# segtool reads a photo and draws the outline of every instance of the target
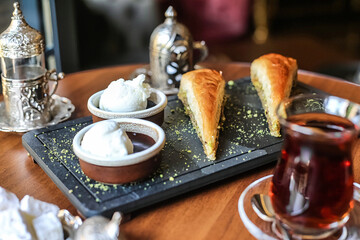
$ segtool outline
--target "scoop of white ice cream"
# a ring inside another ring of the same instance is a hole
[[[81,143],[81,147],[86,151],[94,155],[109,158],[107,157],[115,158],[124,156],[133,153],[133,145],[131,141],[124,130],[119,127],[117,122],[113,121],[103,121],[96,124],[92,127],[85,133]]]
[[[143,83],[145,79],[145,75],[141,74],[132,80],[128,80],[120,79],[116,81],[111,82],[107,88],[104,91],[100,98],[99,106],[102,110],[114,112],[129,112],[142,110],[146,109],[147,105],[147,100],[150,95],[150,88],[149,84]]]

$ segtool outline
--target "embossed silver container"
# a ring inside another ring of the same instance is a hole
[[[194,42],[191,34],[185,26],[177,21],[177,13],[171,5],[165,12],[165,21],[154,29],[150,39],[150,60],[151,82],[151,86],[166,92],[171,92],[174,88],[178,88],[179,86],[182,74],[194,69],[195,63],[204,59],[209,53],[204,41],[198,42]],[[198,59],[194,59],[194,51],[199,51],[199,55]]]
[[[54,71],[47,71],[45,67],[44,46],[44,41],[43,37],[39,32],[28,25],[23,16],[17,1],[14,5],[14,10],[10,26],[0,35],[0,53],[2,76],[1,74],[6,118],[9,125],[26,127],[32,128],[50,121],[52,117],[49,110],[51,104],[51,95],[56,91],[58,80],[65,76],[61,73],[57,75]],[[50,93],[48,81],[54,81],[53,89]]]

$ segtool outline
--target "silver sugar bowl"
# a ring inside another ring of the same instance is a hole
[[[32,128],[41,125],[50,121],[52,117],[49,110],[52,103],[51,96],[56,90],[58,81],[64,77],[63,73],[56,74],[55,71],[46,71],[45,64],[44,50],[45,46],[43,37],[39,32],[28,25],[23,16],[19,3],[15,2],[12,20],[9,27],[0,35],[0,50],[1,68],[2,72],[1,77],[6,117],[8,125],[17,127]],[[50,92],[49,81],[55,81]]]
[[[175,10],[172,6],[169,6],[165,13],[166,18],[164,22],[155,28],[151,35],[150,42],[150,62],[151,86],[166,92],[171,92],[174,88],[178,88],[179,86],[182,74],[194,69],[195,62],[202,61],[207,56],[208,50],[204,41],[194,42],[191,34],[186,26],[176,21],[177,14]],[[199,51],[199,59],[194,59],[194,51]]]

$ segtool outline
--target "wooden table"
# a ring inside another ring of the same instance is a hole
[[[121,225],[121,230],[128,239],[212,239],[254,239],[245,228],[238,214],[237,205],[240,194],[250,183],[259,178],[272,173],[274,164],[272,164],[231,178],[144,209],[134,214],[132,220]],[[56,204],[63,209],[68,209],[72,214],[77,215],[77,211],[41,168],[29,158],[27,152],[23,147],[21,141],[21,134],[0,132],[0,185],[17,195],[20,200],[25,195],[30,195],[38,199]],[[91,115],[86,106],[87,100],[93,93],[105,88],[110,82],[121,77],[126,78],[137,68],[142,65],[132,65],[130,66],[120,66],[91,70],[67,75],[60,83],[57,94],[68,98],[74,103],[76,109],[71,118],[72,119]],[[319,75],[304,71],[299,71],[298,80],[330,93],[360,103],[360,86],[337,79]],[[230,63],[218,64],[202,63],[206,67],[221,70],[226,80],[237,79],[249,75],[249,63]],[[354,149],[355,160],[354,165],[355,181],[360,182],[360,153],[358,143]]]

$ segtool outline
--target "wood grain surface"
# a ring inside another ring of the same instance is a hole
[[[132,214],[131,219],[121,225],[121,231],[127,239],[152,239],[156,240],[171,239],[254,239],[246,229],[238,214],[237,205],[240,194],[250,183],[259,178],[272,173],[275,164],[265,166],[183,195],[152,206]],[[29,157],[21,142],[21,134],[0,132],[0,185],[10,191],[15,193],[20,199],[26,195],[30,195],[38,199],[58,205],[61,209],[68,209],[72,214],[77,215],[77,211],[41,168]],[[92,70],[69,74],[60,83],[56,94],[70,99],[76,108],[70,119],[91,115],[87,108],[87,100],[94,93],[107,87],[110,82],[121,77],[126,78],[137,68],[143,65],[124,65]],[[332,94],[360,103],[360,86],[339,79],[300,70],[298,77],[300,81]],[[249,63],[203,63],[202,66],[222,71],[226,80],[231,80],[249,76]],[[354,165],[355,181],[360,182],[360,160],[359,142],[354,149]]]

